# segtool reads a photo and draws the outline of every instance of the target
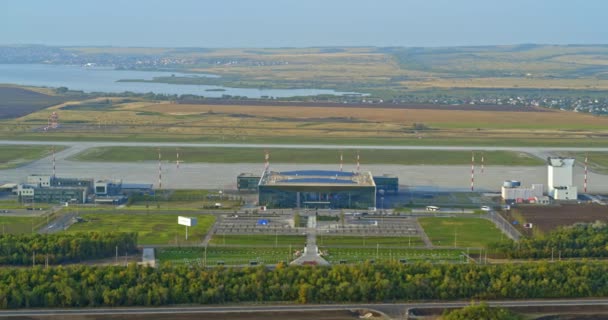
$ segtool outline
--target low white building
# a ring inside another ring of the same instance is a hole
[[[551,197],[556,200],[577,200],[578,198],[577,186],[565,186],[563,187],[558,187],[554,188],[552,194],[550,194]]]
[[[541,184],[533,184],[530,188],[522,187],[518,181],[509,180],[505,181],[501,189],[501,195],[504,201],[513,201],[528,200],[543,196],[544,190],[544,186]]]

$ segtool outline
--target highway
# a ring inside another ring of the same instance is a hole
[[[326,149],[347,148],[371,149],[420,150],[501,150],[525,152],[544,158],[552,152],[565,151],[608,151],[608,148],[551,148],[515,147],[410,146],[359,146],[271,144],[220,144],[196,143],[111,142],[26,141],[0,140],[0,145],[64,145],[68,148],[56,154],[56,171],[58,176],[67,177],[88,177],[96,179],[121,179],[127,183],[141,183],[158,184],[158,162],[152,161],[122,163],[69,161],[68,158],[91,147],[113,146],[133,147],[137,146],[206,147],[212,146],[229,147],[273,148],[322,148]],[[183,159],[178,170],[174,162],[164,161],[162,167],[162,184],[164,188],[180,189],[236,189],[236,176],[242,172],[262,173],[264,163],[232,163],[228,164],[208,163],[188,163],[188,159]],[[470,165],[441,165],[437,166],[419,165],[394,165],[366,164],[363,159],[362,170],[370,171],[376,175],[391,174],[398,176],[401,184],[409,186],[411,191],[434,191],[439,189],[449,191],[470,191]],[[483,175],[479,172],[475,176],[476,190],[498,192],[503,181],[512,179],[521,181],[524,186],[536,183],[547,184],[547,166],[492,166],[488,159]],[[0,183],[11,182],[22,182],[30,174],[50,174],[52,170],[51,157],[47,157],[17,168],[0,171]],[[334,168],[330,165],[314,164],[284,164],[271,162],[271,169],[279,171],[306,169],[338,169],[338,163]],[[605,175],[589,172],[589,192],[608,192],[608,180]],[[574,182],[582,190],[584,175],[583,168],[577,166],[574,171]],[[355,163],[345,163],[345,170],[355,170]]]
[[[314,304],[302,305],[259,305],[207,306],[153,307],[111,308],[84,308],[62,309],[25,309],[0,311],[0,318],[17,317],[58,316],[117,315],[150,315],[169,314],[173,315],[184,314],[240,313],[289,312],[324,311],[349,310],[374,310],[394,318],[402,318],[410,309],[431,308],[459,308],[469,305],[472,301],[458,301],[454,302],[422,302],[379,304],[326,304],[318,305]],[[608,306],[608,299],[552,299],[550,300],[510,300],[490,301],[486,302],[491,306],[512,307],[604,307]]]

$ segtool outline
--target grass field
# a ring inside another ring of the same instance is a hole
[[[392,249],[382,248],[378,249],[370,248],[331,248],[321,250],[327,253],[324,257],[327,261],[333,264],[337,264],[343,261],[346,263],[357,263],[372,260],[378,261],[397,260],[403,260],[406,262],[425,261],[436,262],[460,262],[464,261],[461,250],[443,249]]]
[[[322,126],[331,133],[339,129],[358,128],[361,133],[393,130],[405,127],[411,129],[414,124],[424,124],[433,129],[525,129],[540,130],[544,129],[563,130],[580,130],[603,129],[608,120],[601,117],[564,111],[536,112],[459,110],[454,106],[455,110],[421,109],[407,109],[372,107],[304,107],[241,105],[205,105],[160,103],[142,107],[138,110],[158,113],[155,116],[161,115],[183,117],[188,115],[192,116],[188,124],[200,123],[212,124],[211,119],[224,117],[225,133],[229,132],[228,128],[236,123],[243,125],[252,125],[256,122],[263,124],[279,121],[285,123],[293,120],[292,129],[315,129],[314,125]]]
[[[0,216],[0,231],[3,234],[19,234],[36,232],[45,225],[47,220],[46,216],[17,217],[9,216]]]
[[[470,247],[481,248],[486,247],[489,243],[500,241],[502,232],[491,222],[487,220],[479,218],[444,218],[427,217],[417,219],[427,235],[435,246],[451,247]]]
[[[371,150],[366,149],[358,151],[363,164],[442,165],[452,165],[469,164],[471,159],[471,152],[465,151],[435,151],[431,152],[424,150]],[[187,162],[230,163],[253,163],[262,162],[264,158],[264,149],[254,148],[209,148],[179,148],[180,160]],[[139,161],[152,161],[158,158],[158,149],[150,147],[99,147],[86,150],[72,157],[73,160],[88,161],[128,162]],[[310,163],[333,164],[339,163],[340,154],[337,150],[317,149],[269,149],[272,163]],[[502,151],[483,152],[486,165],[520,165],[525,166],[542,165],[543,161],[525,153]],[[355,162],[357,150],[347,149],[342,152],[345,162]],[[176,157],[176,148],[160,148],[166,158]],[[482,152],[476,152],[479,158]]]
[[[246,247],[253,246],[278,246],[283,247],[292,245],[295,248],[304,247],[306,240],[306,236],[296,235],[234,235],[214,234],[209,244],[213,245],[222,246],[226,245],[229,246],[242,246]]]
[[[279,248],[243,248],[221,247],[207,247],[205,260],[205,249],[200,247],[186,247],[182,248],[160,248],[156,250],[156,256],[161,263],[168,262],[176,264],[191,264],[204,265],[205,261],[207,265],[214,266],[221,262],[226,265],[249,265],[251,261],[256,261],[260,264],[274,264],[283,261],[288,263],[294,259],[293,253],[298,249],[294,248],[292,253],[287,247]]]
[[[171,244],[175,245],[182,244],[197,244],[201,242],[203,238],[215,221],[215,216],[209,215],[197,215],[189,214],[189,216],[198,218],[198,225],[189,228],[189,238],[187,242],[185,239],[185,227],[177,224],[177,214],[131,214],[127,213],[121,214],[101,213],[95,214],[89,213],[79,215],[86,221],[74,224],[66,232],[109,231],[134,232],[138,232],[138,244]]]
[[[21,146],[17,145],[0,145],[0,169],[7,169],[17,167],[38,159],[48,156],[52,153],[51,147],[47,146],[25,145]],[[58,152],[66,148],[62,146],[55,146],[55,152]]]
[[[571,153],[561,153],[560,156],[574,157],[580,166],[584,166],[585,157],[587,156],[588,160],[588,165],[589,169],[595,172],[603,174],[608,174],[608,153],[604,152],[575,153],[573,152]]]
[[[321,247],[344,246],[367,247],[371,247],[375,248],[378,245],[383,248],[388,247],[400,247],[419,246],[423,246],[424,242],[418,237],[376,237],[366,236],[368,237],[360,236],[331,236],[317,235],[317,244]]]

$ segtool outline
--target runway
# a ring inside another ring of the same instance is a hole
[[[148,183],[158,186],[158,161],[122,163],[70,161],[66,159],[91,147],[116,146],[205,147],[215,146],[224,147],[279,148],[318,148],[331,149],[342,148],[365,149],[426,150],[499,150],[532,153],[542,159],[553,152],[568,151],[604,151],[608,152],[608,148],[541,148],[519,147],[405,146],[348,146],[272,144],[234,144],[107,142],[0,141],[0,145],[64,145],[70,147],[56,154],[56,174],[62,177],[85,177],[97,179],[121,179],[127,183]],[[242,172],[260,173],[264,170],[263,163],[235,163],[227,164],[205,163],[189,163],[185,160],[178,169],[174,162],[163,161],[162,166],[162,188],[181,189],[236,189],[236,176]],[[432,190],[465,191],[470,190],[471,165],[443,166],[362,164],[361,170],[370,171],[375,175],[390,174],[398,176],[402,185],[416,191]],[[533,183],[547,184],[547,166],[496,166],[486,163],[484,174],[477,168],[475,176],[475,187],[476,191],[498,192],[504,180],[520,180],[525,187]],[[29,174],[52,174],[52,157],[47,157],[17,168],[0,171],[0,183],[13,182],[23,182]],[[281,171],[305,169],[338,170],[338,164],[334,167],[326,164],[291,164],[271,163],[271,170]],[[588,179],[589,183],[588,191],[598,193],[608,192],[608,177],[590,171]],[[583,167],[574,167],[574,182],[582,192],[584,176]],[[347,165],[343,168],[348,171],[356,169],[354,164]]]

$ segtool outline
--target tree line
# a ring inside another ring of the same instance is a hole
[[[20,265],[47,264],[57,264],[69,262],[78,262],[83,260],[110,257],[115,255],[118,247],[119,254],[132,253],[137,250],[137,233],[111,232],[92,232],[88,233],[78,233],[68,234],[64,233],[50,234],[26,234],[14,235],[10,234],[0,235],[0,265]]]
[[[524,320],[524,317],[509,310],[501,307],[491,307],[485,303],[480,303],[482,304],[468,306],[461,309],[451,310],[446,310],[440,319],[443,320],[485,320],[489,319],[496,320]]]
[[[78,265],[64,267],[0,268],[0,308],[130,306],[155,306],[171,304],[212,304],[250,302],[341,303],[354,302],[388,302],[408,300],[463,299],[513,299],[591,297],[608,297],[608,264],[596,262],[542,262],[540,263],[485,265],[420,263],[408,265],[398,263],[347,265],[338,265],[330,267],[287,267],[281,264],[272,270],[263,267],[247,268],[227,268],[219,267],[211,269],[166,264],[158,268],[130,265],[126,267],[112,266],[105,267]]]
[[[568,258],[581,258],[588,257],[603,258],[608,257],[608,225],[600,222],[589,224],[576,224],[572,226],[564,227],[560,227],[543,237],[527,238],[522,239],[518,242],[507,240],[490,245],[490,250],[495,252],[508,258],[546,258],[557,257]]]

